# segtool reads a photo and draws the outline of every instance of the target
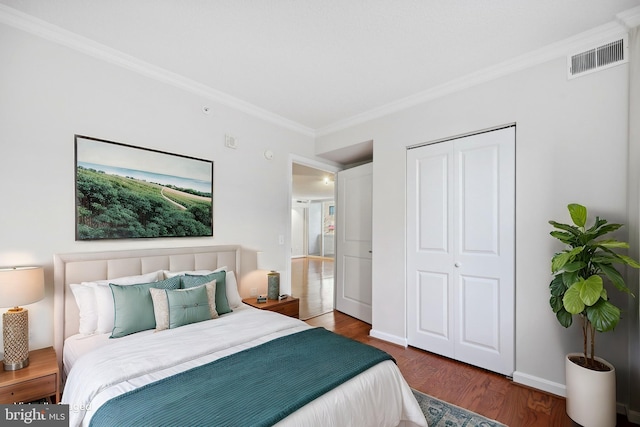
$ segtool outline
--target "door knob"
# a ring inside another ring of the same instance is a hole
[[[461,263],[457,262],[453,265],[457,268],[459,268],[461,265]]]

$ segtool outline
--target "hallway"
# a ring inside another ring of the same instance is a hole
[[[300,319],[305,320],[332,311],[334,307],[334,262],[332,258],[309,257],[303,258],[293,258],[291,261],[291,279],[292,295],[300,299]]]

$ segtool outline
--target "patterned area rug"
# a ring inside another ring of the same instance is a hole
[[[427,420],[429,427],[506,427],[505,425],[494,420],[491,420],[480,415],[462,408],[440,400],[415,390],[412,390]]]

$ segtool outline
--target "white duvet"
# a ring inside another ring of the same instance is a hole
[[[310,328],[305,322],[274,313],[243,306],[220,318],[155,333],[147,332],[119,339],[105,339],[99,336],[84,338],[96,344],[96,348],[78,357],[68,374],[61,403],[70,404],[70,426],[88,426],[93,413],[108,400],[127,391],[282,336]],[[284,426],[427,426],[426,421],[409,387],[394,362],[386,361],[373,367],[306,405],[277,424]]]

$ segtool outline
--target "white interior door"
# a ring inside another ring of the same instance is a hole
[[[515,168],[515,126],[408,150],[407,156],[407,206],[408,220],[407,251],[408,341],[411,345],[507,375],[512,375],[514,368],[514,302]]]
[[[338,172],[337,177],[338,184],[336,210],[336,284],[335,309],[368,323],[372,321],[371,307],[372,293],[372,163]]]
[[[435,144],[430,146],[409,151],[407,155],[407,204],[408,224],[407,249],[408,340],[409,344],[449,357],[454,357],[454,292],[452,272],[452,266],[454,262],[454,251],[452,247],[453,231],[453,210],[449,208],[453,199],[450,194],[453,165],[452,147],[447,144]]]

